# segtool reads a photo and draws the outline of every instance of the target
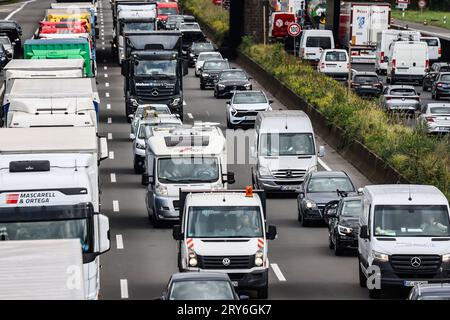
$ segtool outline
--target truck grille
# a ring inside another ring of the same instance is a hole
[[[392,267],[397,274],[402,275],[408,277],[413,277],[419,275],[432,275],[436,273],[441,265],[442,260],[441,256],[437,255],[392,255],[390,258],[390,262]]]
[[[136,88],[136,94],[138,98],[138,99],[152,101],[165,101],[174,96],[175,89],[173,88],[165,88],[159,87],[155,88],[147,87],[144,89],[140,88]]]
[[[278,179],[303,179],[306,173],[306,170],[292,169],[280,169],[278,170],[273,170],[272,173],[273,176]]]
[[[253,256],[197,256],[198,260],[198,264],[199,268],[204,269],[248,269],[254,267],[254,263],[255,257]],[[229,259],[229,265],[225,265],[224,262],[225,259]]]

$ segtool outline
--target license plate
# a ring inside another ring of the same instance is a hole
[[[282,188],[280,189],[288,191],[293,191],[298,189],[298,186],[282,186]]]
[[[238,287],[238,281],[231,281],[233,286],[236,287]]]
[[[450,127],[439,127],[440,132],[441,131],[445,131],[446,132],[450,131]]]
[[[373,86],[364,85],[360,87],[362,88],[371,89],[372,87]]]
[[[428,281],[404,281],[404,286],[407,287],[412,287],[416,285],[424,285],[428,284]]]
[[[251,121],[255,121],[256,120],[256,116],[246,116],[245,119]]]

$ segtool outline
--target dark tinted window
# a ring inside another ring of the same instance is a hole
[[[450,82],[450,74],[445,74],[441,75],[440,81],[443,81]]]
[[[376,83],[380,82],[377,76],[374,76],[362,75],[360,76],[355,76],[354,78],[354,82],[361,83]]]
[[[204,63],[203,68],[205,70],[218,70],[229,69],[229,65],[227,61],[208,61]]]
[[[306,43],[306,47],[320,47],[324,49],[331,49],[331,39],[330,37],[310,36],[307,39]]]
[[[428,45],[429,46],[439,46],[438,40],[436,39],[422,39],[422,41],[426,42]]]
[[[450,107],[431,107],[430,110],[431,114],[444,114],[449,115],[450,113]]]

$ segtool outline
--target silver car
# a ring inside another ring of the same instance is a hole
[[[426,124],[430,133],[450,133],[450,103],[430,103],[424,106],[419,117],[419,122]]]
[[[230,101],[227,102],[227,127],[231,129],[238,125],[245,125],[254,124],[258,112],[263,111],[271,111],[272,109],[270,105],[273,101],[269,100],[263,91],[259,90],[253,91],[235,91]]]
[[[159,114],[171,114],[171,112],[168,106],[164,104],[145,104],[143,105],[139,105],[136,110],[134,114],[130,114],[129,117],[131,120],[131,134],[135,134],[136,132],[137,125],[140,120],[146,118],[147,113],[150,117],[152,112]]]
[[[14,56],[14,47],[10,40],[8,36],[0,36],[0,44],[3,44],[4,48],[7,53],[8,57],[8,59],[12,59]]]
[[[412,112],[419,111],[421,106],[420,101],[420,93],[417,92],[413,86],[401,85],[391,85],[384,88],[380,103],[382,108],[387,111],[395,111]]]

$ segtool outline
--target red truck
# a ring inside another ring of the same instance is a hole
[[[179,8],[177,2],[160,2],[158,3],[157,4],[157,19],[158,19],[165,22],[167,19],[169,15],[176,15],[180,14]]]
[[[288,36],[288,26],[292,23],[296,22],[296,16],[294,13],[282,12],[273,12],[269,20],[269,38],[274,40],[278,40],[283,39]]]

